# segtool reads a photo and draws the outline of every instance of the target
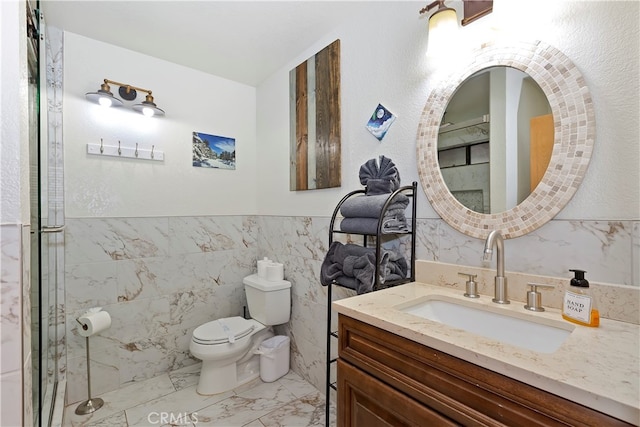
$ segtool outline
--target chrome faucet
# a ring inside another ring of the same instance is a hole
[[[487,261],[491,260],[494,246],[497,248],[497,265],[494,289],[494,297],[492,301],[499,304],[509,304],[507,288],[507,278],[505,277],[504,262],[504,242],[503,237],[499,230],[493,230],[487,237],[484,247],[484,254],[483,259]]]

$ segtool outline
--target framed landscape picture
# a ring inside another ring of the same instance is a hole
[[[235,145],[235,138],[207,134],[199,132],[193,132],[192,141],[192,166],[197,167],[223,169],[231,169],[235,170],[236,166]]]

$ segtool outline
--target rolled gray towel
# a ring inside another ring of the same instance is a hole
[[[380,163],[378,175],[376,178],[381,179],[389,179],[392,184],[392,191],[396,190],[401,187],[401,182],[399,172],[393,161],[383,155],[379,156]]]
[[[376,159],[371,159],[366,162],[360,167],[359,176],[361,184],[367,187],[366,194],[371,195],[390,193],[400,188],[400,175],[393,161],[382,154],[379,158],[379,165]],[[381,182],[388,181],[389,191],[385,191],[388,187]]]
[[[355,196],[348,199],[341,205],[340,210],[341,216],[346,217],[379,218],[381,215],[383,207],[389,196],[387,195],[367,195],[363,196]],[[392,200],[386,210],[397,209],[405,210],[409,203],[409,197],[399,192]]]
[[[375,195],[388,194],[393,192],[393,185],[391,181],[383,179],[368,179],[366,186],[366,195]]]
[[[399,254],[398,252],[389,250],[389,261],[387,264],[387,268],[385,271],[385,277],[386,281],[394,280],[397,275],[401,278],[406,278],[408,274],[409,270],[409,266],[407,262],[405,257]]]
[[[320,278],[322,285],[326,286],[330,284],[334,281],[356,290],[358,294],[372,291],[376,282],[375,277],[375,249],[352,244],[343,244],[339,242],[333,242],[330,247],[321,266]],[[379,282],[384,283],[384,272],[389,270],[387,265],[390,254],[382,251],[381,255],[379,271],[380,273]]]
[[[375,179],[377,176],[379,170],[377,162],[375,158],[369,160],[362,165],[361,166],[359,172],[359,178],[362,185],[366,186],[369,179]]]
[[[392,250],[381,250],[378,286],[375,280],[375,249],[351,244],[343,244],[339,242],[333,242],[330,247],[321,266],[320,280],[323,287],[335,282],[341,285],[356,290],[360,294],[384,288],[388,286],[386,282],[395,280],[406,279],[409,271],[407,261],[403,256]]]
[[[344,269],[343,271],[345,276],[356,278],[356,290],[358,294],[366,293],[371,291],[374,289],[375,281],[375,253],[369,253],[362,256],[356,256],[354,255],[345,257]],[[381,269],[381,278],[383,273]]]

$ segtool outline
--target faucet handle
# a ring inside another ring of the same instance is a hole
[[[472,298],[479,298],[480,295],[477,292],[477,284],[474,279],[478,276],[475,274],[465,273],[459,272],[458,274],[462,276],[467,276],[468,280],[466,282],[466,291],[464,294],[465,297]]]
[[[527,303],[524,308],[531,311],[542,312],[546,310],[542,306],[541,298],[541,294],[538,290],[537,287],[553,288],[556,286],[552,285],[533,283],[531,282],[527,285],[531,287],[531,290],[527,291]]]

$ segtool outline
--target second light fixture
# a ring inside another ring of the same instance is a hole
[[[101,85],[100,89],[95,92],[86,93],[86,98],[91,101],[106,107],[117,107],[125,105],[122,101],[114,96],[110,88],[109,83],[119,86],[118,92],[121,98],[128,101],[134,101],[137,97],[137,91],[146,92],[147,94],[144,101],[138,104],[133,104],[132,109],[139,112],[148,117],[155,116],[162,116],[166,113],[162,109],[158,108],[154,101],[151,90],[146,89],[106,79],[104,79],[104,83]]]

